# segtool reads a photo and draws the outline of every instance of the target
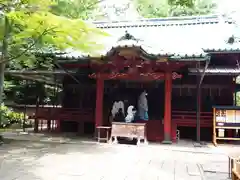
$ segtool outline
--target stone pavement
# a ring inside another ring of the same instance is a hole
[[[122,145],[116,145],[102,144],[82,142],[70,144],[51,143],[24,141],[13,141],[0,147],[0,180],[52,180],[73,180],[77,179],[86,180],[145,180],[156,180],[160,179],[173,180],[226,180],[228,177],[227,170],[227,156],[223,153],[215,150],[211,147],[202,148],[202,152],[196,148],[177,145],[151,145],[146,146]],[[192,150],[186,151],[189,147]]]
[[[61,136],[59,135],[50,134],[38,133],[26,132],[22,132],[22,130],[16,131],[16,130],[14,131],[9,131],[3,132],[1,133],[5,140],[6,139],[11,139],[23,141],[31,141],[40,142],[63,143],[69,142],[72,139],[63,136],[62,134]]]

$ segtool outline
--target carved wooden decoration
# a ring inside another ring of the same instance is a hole
[[[116,79],[125,80],[163,80],[165,78],[165,74],[163,73],[136,73],[132,72],[134,73],[100,73],[98,74],[94,73],[89,75],[89,78],[93,78],[94,79],[98,78],[106,80]],[[182,78],[182,75],[175,72],[173,72],[172,75],[173,80],[180,78]]]

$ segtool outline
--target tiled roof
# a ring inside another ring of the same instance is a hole
[[[99,57],[104,56],[119,48],[132,48],[136,47],[141,49],[142,53],[148,56],[156,56],[168,55],[171,59],[175,59],[175,56],[179,60],[203,58],[204,60],[207,56],[207,53],[217,52],[221,53],[230,52],[240,52],[240,43],[227,44],[227,40],[236,32],[236,26],[231,20],[218,16],[200,16],[196,17],[167,18],[159,19],[146,19],[134,21],[99,22],[93,22],[97,27],[103,29],[111,36],[105,37],[97,42],[104,45],[105,49],[99,53]],[[81,58],[89,55],[75,52],[72,52],[63,56],[70,58]],[[121,39],[126,33],[126,31],[137,40],[129,39]]]
[[[97,23],[96,26],[103,29],[111,35],[111,41],[109,38],[109,43],[114,44],[118,38],[122,36],[126,30],[132,35],[137,38],[143,41],[150,46],[160,49],[166,49],[169,51],[173,51],[174,53],[178,51],[184,52],[184,54],[191,54],[192,48],[207,49],[211,49],[215,50],[222,49],[233,49],[240,48],[240,46],[237,47],[233,45],[229,47],[226,42],[227,42],[228,38],[232,36],[235,29],[235,25],[231,21],[225,20],[216,16],[210,17],[197,17],[162,19],[157,19],[141,21],[131,22]]]
[[[218,17],[220,16],[214,15],[212,16],[192,16],[180,17],[160,18],[141,19],[137,20],[129,21],[111,21],[113,22],[105,21],[96,21],[91,23],[93,23],[99,28],[117,28],[136,27],[150,27],[169,26],[175,26],[190,25],[205,24],[218,23]]]
[[[223,43],[218,45],[218,46],[212,47],[208,46],[210,47],[204,49],[205,52],[218,53],[239,53],[240,51],[240,42],[236,42],[233,44]]]
[[[239,75],[240,73],[240,69],[238,68],[209,68],[207,69],[206,69],[205,73],[209,75],[222,75],[220,74],[225,75]],[[204,69],[199,69],[199,70],[195,68],[189,68],[189,72],[192,74],[194,74],[203,73]]]
[[[62,70],[49,71],[47,70],[37,70],[39,71],[31,70],[5,70],[5,74],[11,75],[12,76],[21,78],[26,80],[35,81],[41,82],[45,84],[56,86],[56,85],[60,87],[62,86],[62,83],[61,78],[55,78],[62,76],[66,74],[66,72]],[[71,71],[67,73],[72,73],[72,71]]]

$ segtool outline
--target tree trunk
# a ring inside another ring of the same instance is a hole
[[[4,93],[4,76],[5,64],[0,64],[0,104],[4,103],[3,102],[3,99],[4,95],[3,97]]]
[[[7,61],[8,57],[8,41],[10,30],[9,22],[8,17],[5,16],[4,33],[4,35],[2,45],[2,52],[1,61]],[[0,66],[0,103],[1,105],[3,101],[4,83],[4,77],[5,63],[1,63]]]
[[[4,74],[5,64],[0,64],[0,105],[2,104],[3,100],[3,93],[4,79]],[[0,111],[0,129],[2,125],[2,111]],[[0,135],[0,145],[2,144],[3,140],[3,138],[1,134]]]
[[[9,39],[10,29],[9,20],[7,16],[5,16],[4,21],[5,21],[4,28],[4,35],[2,43],[2,50],[1,61],[6,61],[8,58],[8,37]],[[0,66],[0,106],[3,102],[4,86],[4,77],[5,63],[1,63]],[[2,112],[0,112],[0,125],[3,123],[1,123],[2,121]],[[1,137],[0,137],[1,140],[3,138]]]

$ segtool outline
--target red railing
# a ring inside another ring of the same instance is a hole
[[[176,124],[177,126],[188,127],[196,127],[197,123],[196,118],[197,120],[196,111],[172,111],[172,119]],[[200,112],[200,126],[203,127],[212,127],[213,115],[213,113],[211,112]]]
[[[79,121],[90,122],[94,122],[94,112],[90,109],[61,109],[61,110],[57,116],[55,115],[57,114],[53,115],[57,117],[58,117],[58,119],[66,121]]]
[[[89,109],[83,109],[65,108],[47,107],[39,107],[36,116],[34,114],[34,118],[37,116],[37,118],[42,119],[58,120],[71,121],[76,121],[93,122],[94,120],[94,114],[93,110]]]

